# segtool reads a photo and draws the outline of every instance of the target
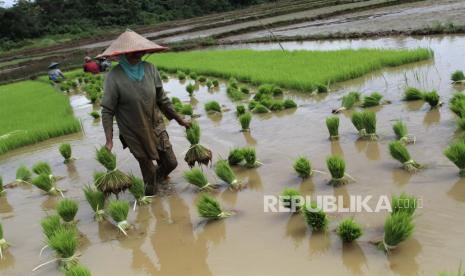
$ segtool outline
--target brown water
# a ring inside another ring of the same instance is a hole
[[[235,146],[254,145],[263,165],[255,170],[237,169],[238,177],[248,183],[247,189],[237,192],[222,189],[216,194],[224,208],[237,210],[237,215],[223,221],[205,223],[197,216],[195,204],[198,194],[182,180],[182,172],[188,168],[182,159],[188,147],[182,128],[171,122],[168,129],[180,165],[172,174],[171,185],[151,204],[130,212],[129,220],[134,226],[127,237],[122,236],[111,223],[95,223],[91,211],[84,199],[81,188],[91,182],[93,171],[103,169],[94,159],[94,149],[105,142],[100,121],[94,121],[88,114],[93,108],[82,95],[71,96],[76,115],[82,119],[84,133],[54,139],[10,152],[0,157],[0,170],[6,183],[13,180],[16,168],[22,164],[29,166],[39,160],[49,160],[56,175],[65,176],[58,184],[68,190],[66,196],[80,201],[79,226],[82,237],[80,262],[91,269],[94,275],[277,275],[315,272],[322,275],[434,275],[440,271],[456,271],[465,254],[465,181],[457,177],[458,170],[441,154],[449,141],[457,135],[453,116],[446,106],[432,112],[426,105],[399,101],[406,83],[426,89],[437,89],[445,102],[456,91],[464,88],[450,86],[449,75],[453,70],[465,67],[465,36],[422,39],[409,38],[297,43],[283,44],[288,49],[330,49],[368,47],[410,48],[420,46],[431,47],[435,52],[434,60],[383,70],[352,81],[337,84],[332,93],[315,97],[289,93],[302,106],[295,110],[253,117],[250,133],[239,133],[240,126],[232,110],[219,116],[207,116],[203,110],[203,103],[214,98],[233,110],[235,105],[226,98],[224,84],[217,90],[208,91],[204,86],[195,95],[196,113],[202,115],[198,120],[202,128],[201,143],[212,149],[216,160]],[[294,187],[306,195],[340,195],[347,201],[350,195],[390,195],[404,191],[422,198],[424,207],[415,216],[416,230],[412,238],[403,243],[388,257],[368,242],[381,236],[386,213],[331,213],[329,231],[324,234],[311,234],[300,216],[283,213],[263,213],[263,195],[278,195],[284,187]],[[49,250],[40,258],[38,254],[43,242],[39,220],[52,211],[59,198],[45,196],[35,188],[22,186],[8,190],[8,196],[0,199],[0,216],[4,225],[5,237],[13,245],[0,265],[0,275],[60,275],[55,265],[49,265],[34,273],[30,272],[33,267],[53,257]],[[377,108],[379,141],[369,142],[359,141],[348,114],[341,114],[340,141],[330,143],[324,121],[331,109],[338,106],[344,92],[354,90],[368,93],[376,90],[383,93],[393,104]],[[300,155],[308,156],[317,170],[325,170],[325,159],[331,152],[343,155],[347,163],[347,172],[358,180],[338,189],[327,186],[328,175],[316,174],[312,179],[301,181],[292,170],[293,160]],[[393,120],[401,118],[405,120],[412,134],[417,136],[417,144],[408,146],[412,156],[428,168],[414,175],[403,172],[387,152],[387,143],[394,138],[391,128]],[[353,245],[344,245],[333,231],[340,220],[351,216],[363,225],[364,235]],[[122,151],[120,143],[115,141],[120,168],[140,175],[137,164],[128,151]],[[64,165],[56,147],[64,141],[72,143],[75,160],[71,165]],[[164,87],[171,95],[189,101],[184,85],[171,79]],[[259,50],[280,47],[276,45],[246,45]],[[216,182],[212,170],[208,170],[210,181]]]

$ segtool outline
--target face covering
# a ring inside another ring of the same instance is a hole
[[[130,79],[140,81],[143,79],[144,75],[144,64],[141,62],[136,63],[138,64],[133,65],[128,62],[126,55],[121,55],[119,59],[119,63],[122,67],[126,74]]]

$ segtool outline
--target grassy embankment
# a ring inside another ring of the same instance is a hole
[[[248,82],[255,84],[272,83],[287,88],[303,91],[313,91],[317,85],[321,84],[325,85],[341,81],[352,79],[382,68],[401,65],[431,58],[433,54],[429,49],[399,50],[362,49],[358,50],[318,51],[296,51],[286,52],[277,50],[267,51],[239,50],[217,51],[197,51],[177,53],[167,53],[154,55],[147,59],[162,69],[172,72],[178,70],[195,72],[201,74],[225,78],[234,77],[241,81]]]
[[[78,132],[81,128],[79,120],[75,118],[67,96],[56,91],[49,83],[40,81],[25,81],[16,83],[0,86],[0,128],[0,154],[25,145],[31,144],[55,137],[71,133]]]

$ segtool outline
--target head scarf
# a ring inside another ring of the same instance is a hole
[[[128,60],[127,59],[126,55],[122,54],[124,55],[120,55],[119,59],[119,63],[122,67],[126,74],[130,79],[140,81],[143,79],[144,75],[144,65],[142,61],[141,61],[134,65],[130,64]]]

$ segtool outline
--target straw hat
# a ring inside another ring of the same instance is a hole
[[[128,29],[123,33],[115,40],[111,44],[103,53],[96,57],[114,57],[123,54],[142,51],[149,53],[157,52],[166,50],[168,48],[159,45],[151,41],[131,30]]]

